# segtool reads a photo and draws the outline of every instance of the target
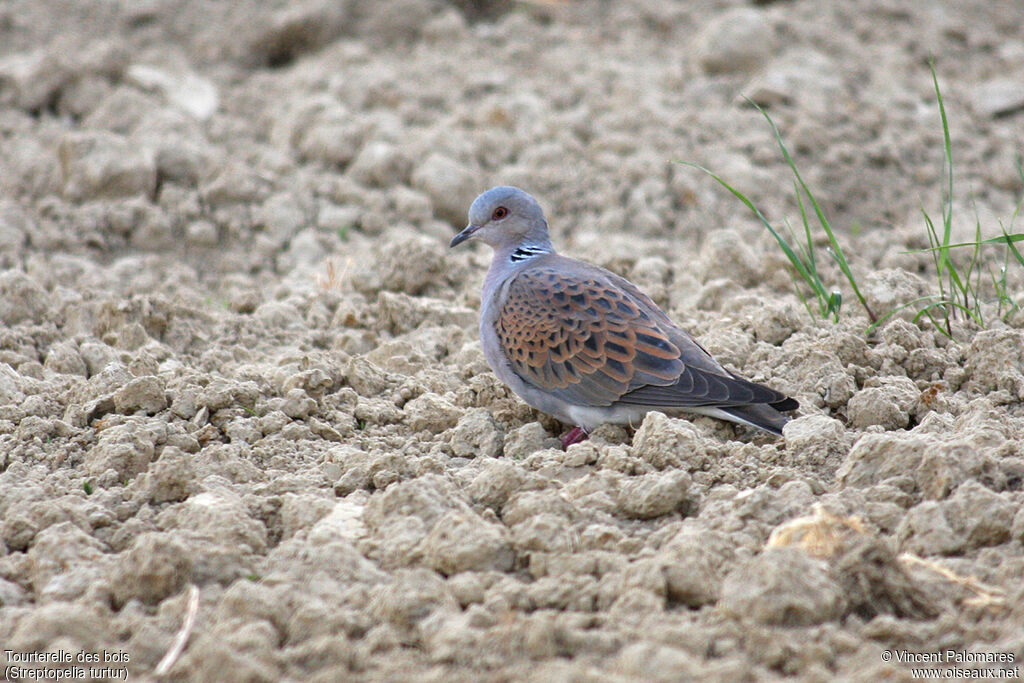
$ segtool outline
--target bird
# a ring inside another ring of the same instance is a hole
[[[563,449],[587,438],[590,432],[603,423],[638,425],[648,411],[703,414],[779,435],[799,402],[780,392],[730,373],[633,283],[601,267],[558,254],[552,244],[544,211],[536,199],[518,187],[496,186],[478,195],[468,210],[469,224],[450,240],[450,249],[474,239],[493,247],[493,258],[482,285],[480,327],[482,349],[488,364],[501,381],[530,406],[575,427],[562,438]]]

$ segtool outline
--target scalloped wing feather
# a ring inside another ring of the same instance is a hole
[[[646,385],[671,385],[684,370],[679,347],[670,340],[671,322],[645,295],[622,288],[611,274],[593,266],[552,256],[516,275],[507,288],[495,325],[498,341],[516,373],[527,382],[568,402],[591,406],[609,405],[631,390]],[[564,274],[567,260],[576,273],[575,277]]]
[[[597,266],[555,255],[542,257],[513,277],[505,290],[495,325],[498,341],[516,374],[526,382],[568,403],[587,406],[609,406],[616,403],[665,408],[713,406],[725,407],[775,403],[784,411],[797,403],[781,393],[728,373],[696,342],[678,327],[645,295],[631,283]]]

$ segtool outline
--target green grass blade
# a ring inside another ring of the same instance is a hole
[[[954,300],[947,299],[930,304],[921,310],[914,318],[915,323],[928,311],[933,308],[952,308],[960,311],[973,320],[981,327],[983,327],[981,319],[977,317],[971,309]]]
[[[815,266],[813,252],[808,244],[799,242],[792,226],[787,219],[784,223],[786,230],[798,256],[807,266],[808,271],[814,275],[818,282],[822,282]],[[791,271],[791,277],[793,281],[795,290],[811,316],[814,317],[814,313],[807,299],[802,294],[797,274]],[[822,300],[815,289],[816,293],[815,300],[818,305],[818,317],[827,317],[828,311],[826,302]],[[824,283],[821,288],[824,289]]]
[[[948,120],[933,60],[929,64],[939,109],[943,132],[944,156],[944,176],[943,217],[943,239],[941,243],[944,248],[940,255],[940,276],[944,268],[951,265],[949,261],[948,247],[951,239],[952,213],[953,181],[953,162]]]
[[[900,253],[906,254],[931,252],[940,250],[944,248],[953,249],[967,247],[974,247],[978,244],[987,245],[991,245],[1010,244],[1024,241],[1024,233],[1007,233],[1004,228],[1002,235],[978,241],[966,242],[950,244],[945,247],[940,246],[904,251]]]
[[[797,200],[805,235],[806,253],[811,269],[817,272],[816,264],[813,246],[813,240],[806,210],[801,193],[795,179],[794,182],[794,194]]]
[[[981,229],[980,218],[978,217],[976,203],[975,206],[975,216],[976,220],[975,237],[975,246],[971,254],[971,258],[968,264],[966,279],[967,284],[971,290],[970,295],[973,303],[972,307],[979,318],[983,318],[981,296],[981,282],[982,272],[980,260],[981,254]],[[971,278],[973,272],[975,279],[973,286],[971,284]],[[965,304],[969,302],[965,300]]]
[[[767,112],[750,98],[746,98],[748,102],[760,112],[769,123],[778,146],[797,183],[811,205],[818,220],[826,234],[834,252],[834,256],[855,295],[868,315],[869,320],[873,321],[877,319],[860,290],[850,268],[844,253],[836,238],[831,225],[811,190],[804,180],[789,152],[776,125]],[[801,193],[797,192],[798,199]]]
[[[936,294],[919,297],[898,306],[871,324],[866,328],[866,332],[869,336],[878,328],[898,313],[922,302],[937,298]]]
[[[815,317],[815,314],[812,308],[809,299],[804,294],[800,285],[801,280],[797,276],[796,272],[789,271],[790,278],[793,284],[794,290],[810,317]],[[820,302],[819,300],[819,312],[818,317],[824,317],[824,313],[821,311]]]
[[[926,233],[930,246],[929,250],[932,254],[933,262],[937,270],[937,282],[939,286],[939,299],[946,299],[944,280],[941,265],[941,255],[938,247],[939,241],[935,226],[929,214],[922,208],[922,212],[926,226]]]
[[[838,322],[840,312],[842,304],[842,296],[840,291],[835,290],[830,293],[828,300],[827,314],[831,314],[836,322]]]
[[[709,170],[695,163],[683,161],[679,163],[696,168],[709,176],[730,192],[753,212],[758,219],[769,231],[777,241],[787,258],[803,279],[810,287],[820,301],[827,301],[828,294],[817,273],[809,269],[807,265],[797,254],[786,240],[770,223],[761,212],[747,197],[716,174]]]
[[[1013,303],[1007,292],[1007,284],[1006,280],[1008,271],[1009,255],[1008,250],[1004,250],[1004,262],[999,268],[999,275],[992,271],[991,265],[988,269],[988,273],[992,286],[993,290],[996,294],[998,302],[997,314],[1001,319],[1004,318],[1004,309],[1008,306],[1012,307]]]
[[[1014,243],[1018,241],[1024,241],[1024,234],[1008,235],[1003,227],[1003,233],[1002,237],[986,240],[986,242],[996,243],[996,241],[1000,241],[1004,242],[1017,261],[1022,266],[1024,266],[1024,259]]]

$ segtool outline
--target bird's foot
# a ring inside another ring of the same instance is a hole
[[[563,451],[571,445],[581,442],[589,438],[589,434],[580,427],[576,426],[565,435],[561,440]]]

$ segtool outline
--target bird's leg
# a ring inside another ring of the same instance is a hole
[[[563,451],[571,445],[581,442],[589,438],[588,433],[580,427],[576,426],[565,435],[561,440]]]

